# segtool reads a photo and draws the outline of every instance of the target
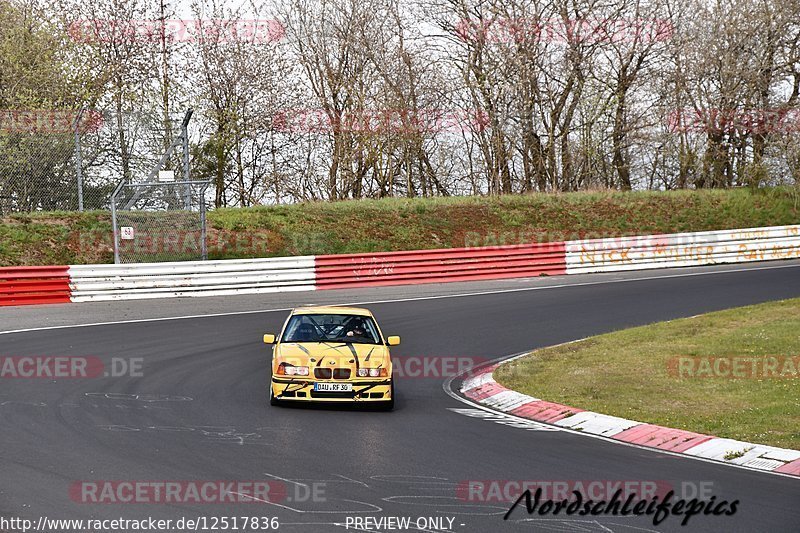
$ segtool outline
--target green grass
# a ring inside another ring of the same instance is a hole
[[[598,192],[420,199],[393,198],[377,200],[322,202],[240,209],[219,209],[208,212],[210,240],[235,243],[229,246],[211,246],[210,255],[212,259],[347,253],[494,245],[567,240],[581,238],[793,224],[800,222],[796,192],[791,188],[655,192]],[[110,216],[108,212],[97,211],[84,213],[38,213],[0,218],[0,265],[80,264],[112,261]]]
[[[701,377],[699,372],[678,373],[675,357],[744,357],[763,360],[765,356],[794,357],[795,364],[800,363],[800,298],[739,308],[624,330],[587,339],[583,341],[540,350],[499,368],[495,373],[496,379],[506,387],[543,399],[576,407],[644,422],[757,443],[800,449],[800,368],[779,366],[785,373],[783,378],[759,375],[755,377]]]
[[[0,219],[0,266],[16,266],[105,263],[113,262],[110,215],[103,211],[81,212],[55,212],[14,215]]]

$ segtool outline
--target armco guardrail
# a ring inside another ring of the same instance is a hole
[[[16,267],[0,268],[0,306],[60,303],[70,303],[70,291],[68,267],[64,266],[53,266],[51,267]]]
[[[800,225],[729,230],[600,239],[566,242],[567,274],[572,274],[703,265],[796,258],[800,257]]]
[[[314,290],[314,256],[287,258],[181,262],[115,265],[86,265],[69,267],[72,289],[72,301],[76,302],[105,300],[248,294],[287,291]]]
[[[800,225],[700,232],[505,246],[282,258],[117,265],[90,265],[54,267],[21,267],[0,269],[0,305],[13,305],[127,299],[227,295],[493,279],[690,266],[740,262],[800,258]]]
[[[324,289],[479,280],[564,274],[566,270],[564,243],[537,244],[501,246],[485,248],[464,248],[358,254],[316,256],[316,288]]]

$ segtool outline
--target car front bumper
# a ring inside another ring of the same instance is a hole
[[[304,378],[283,378],[273,377],[271,381],[272,392],[275,399],[280,401],[317,402],[385,402],[392,399],[392,378],[379,379],[329,380],[319,380]],[[313,390],[315,382],[324,383],[352,383],[352,392],[322,392]]]

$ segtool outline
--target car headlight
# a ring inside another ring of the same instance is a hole
[[[386,368],[369,368],[371,369],[364,368],[360,368],[357,373],[358,377],[385,377],[389,374]]]
[[[305,366],[295,366],[285,363],[281,363],[278,368],[278,374],[290,376],[309,376],[309,367]]]

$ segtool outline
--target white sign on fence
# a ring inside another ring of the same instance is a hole
[[[135,237],[135,232],[133,227],[121,227],[120,229],[121,239],[126,240],[133,240]]]
[[[161,170],[158,174],[158,182],[175,182],[175,175],[174,171],[170,170]]]

